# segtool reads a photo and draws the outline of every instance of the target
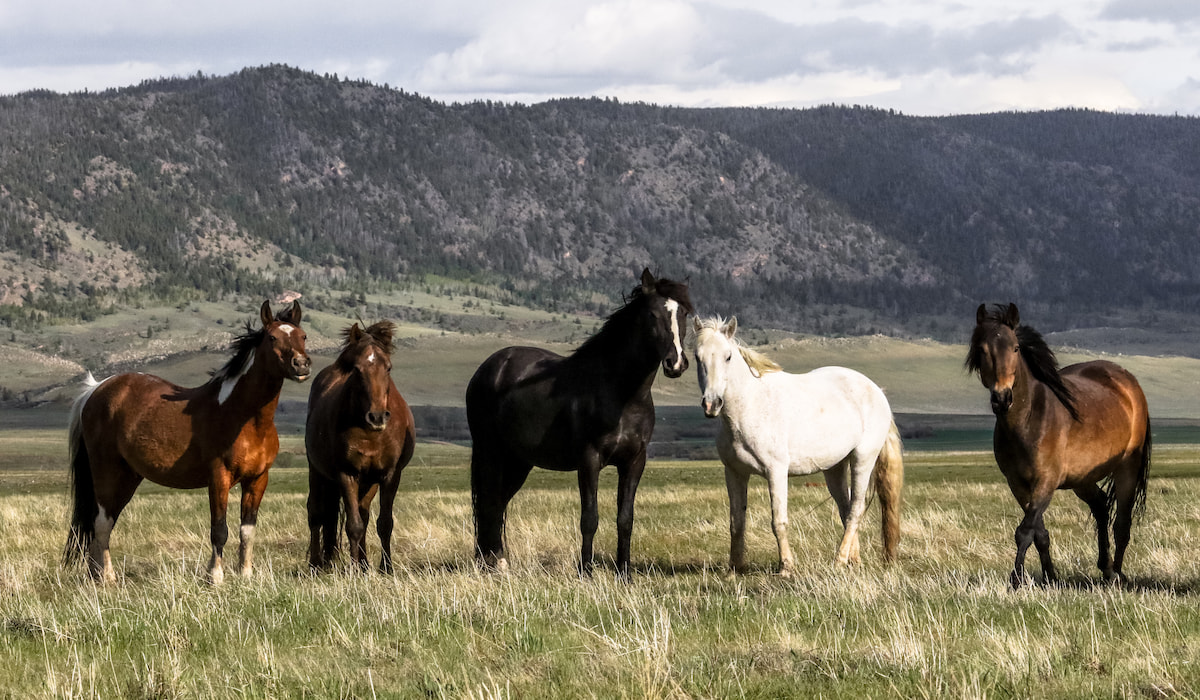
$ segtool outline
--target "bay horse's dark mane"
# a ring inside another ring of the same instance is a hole
[[[1048,387],[1064,406],[1075,421],[1080,419],[1073,395],[1062,379],[1056,356],[1041,334],[1029,325],[1018,325],[1014,328],[1020,353],[1034,378]],[[969,372],[979,372],[982,361],[982,345],[989,325],[1010,325],[1005,320],[1009,313],[1009,305],[994,305],[986,314],[985,320],[975,327],[965,365]]]
[[[363,335],[358,339],[357,343],[371,343],[378,347],[381,351],[390,356],[394,349],[393,337],[396,327],[393,322],[384,320],[363,328]],[[340,331],[343,339],[342,352],[348,349],[355,343],[351,339],[353,325]]]
[[[623,306],[609,315],[599,330],[576,349],[572,355],[577,357],[593,355],[606,356],[628,343],[627,328],[647,295],[640,284],[631,291]],[[675,300],[689,315],[694,315],[695,311],[690,298],[687,284],[663,278],[656,281],[655,292],[660,296]],[[681,328],[679,332],[683,333],[686,329]]]
[[[233,351],[233,355],[223,366],[216,370],[210,371],[210,383],[220,383],[241,373],[247,362],[258,346],[262,343],[266,333],[266,328],[254,329],[251,322],[247,320],[244,330],[233,339],[230,346]]]

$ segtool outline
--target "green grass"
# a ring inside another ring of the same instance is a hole
[[[765,482],[752,480],[747,541],[750,573],[727,578],[727,503],[719,463],[652,461],[639,491],[633,546],[634,582],[624,585],[613,578],[615,470],[603,472],[597,574],[589,580],[577,577],[578,499],[574,475],[535,470],[510,509],[511,574],[477,572],[471,559],[467,448],[423,442],[403,478],[397,508],[395,576],[338,570],[318,577],[307,572],[302,440],[288,435],[261,511],[255,575],[214,589],[201,579],[207,555],[207,508],[205,494],[142,486],[113,534],[117,585],[93,586],[78,567],[62,569],[57,558],[67,529],[63,434],[21,413],[0,418],[0,697],[142,698],[529,697],[1165,697],[1200,693],[1200,562],[1193,553],[1200,516],[1200,446],[1165,442],[1156,454],[1146,517],[1136,526],[1127,566],[1133,584],[1123,588],[1098,584],[1090,522],[1082,505],[1070,493],[1059,493],[1046,518],[1064,586],[1010,591],[1007,581],[1018,509],[986,451],[910,450],[900,562],[887,568],[878,561],[878,508],[870,508],[861,566],[842,570],[831,564],[839,530],[833,506],[819,476],[791,480],[791,537],[801,571],[790,581],[777,577]]]

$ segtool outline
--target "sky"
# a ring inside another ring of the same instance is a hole
[[[0,0],[0,96],[38,88],[66,92],[124,87],[159,77],[230,74],[246,67],[280,63],[314,72],[367,80],[449,102],[495,100],[528,104],[558,97],[606,97],[667,105],[804,107],[823,104],[868,105],[920,116],[1073,107],[1127,112],[1200,115],[1200,0],[467,0],[210,0],[189,3],[147,0]]]

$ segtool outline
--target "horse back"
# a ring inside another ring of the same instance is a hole
[[[1109,435],[1115,449],[1123,445],[1123,450],[1132,451],[1142,444],[1149,426],[1148,405],[1143,391],[1134,375],[1116,363],[1104,360],[1096,360],[1068,366],[1061,371],[1061,376],[1073,395],[1080,419],[1074,427],[1076,431],[1099,432]]]

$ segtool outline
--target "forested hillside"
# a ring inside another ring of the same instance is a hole
[[[414,284],[429,273],[472,282],[525,304],[605,313],[645,265],[672,276],[690,275],[702,311],[736,312],[749,324],[831,332],[904,330],[953,336],[955,329],[929,319],[968,317],[982,300],[1015,300],[1042,315],[1044,326],[1070,326],[1072,318],[1150,311],[1191,313],[1200,297],[1200,120],[1074,111],[920,119],[864,108],[686,110],[594,100],[564,100],[528,106],[487,103],[444,105],[398,89],[272,66],[227,76],[168,79],[97,94],[28,93],[0,98],[0,320],[11,326],[90,318],[135,299],[218,298],[335,289]]]

